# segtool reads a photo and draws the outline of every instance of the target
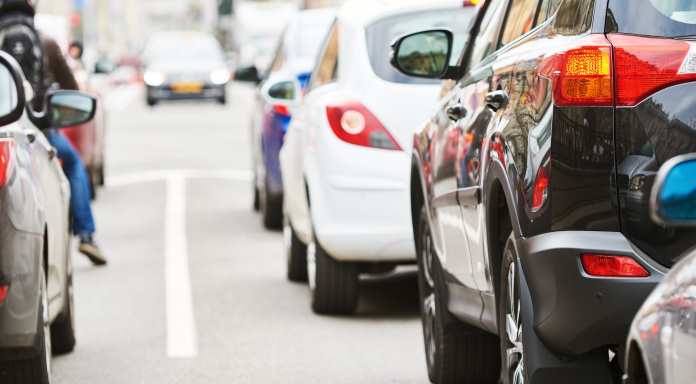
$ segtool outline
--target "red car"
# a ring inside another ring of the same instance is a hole
[[[61,129],[61,131],[69,140],[74,147],[78,152],[87,169],[92,195],[92,199],[96,198],[97,193],[96,189],[104,185],[105,178],[104,175],[104,150],[106,119],[102,108],[98,108],[94,119],[87,123]]]

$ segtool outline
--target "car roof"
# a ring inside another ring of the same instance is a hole
[[[406,13],[436,9],[441,8],[452,8],[463,7],[463,0],[430,0],[426,1],[420,0],[349,0],[338,10],[338,17],[341,22],[353,24],[359,27],[366,27],[376,21],[385,17]]]

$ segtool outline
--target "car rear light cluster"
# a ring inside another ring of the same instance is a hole
[[[601,277],[640,278],[649,277],[650,273],[641,265],[632,258],[627,256],[594,254],[582,254],[581,261],[584,269],[587,274],[592,276]]]
[[[552,80],[554,84],[554,102],[559,106],[585,105],[590,106],[613,106],[612,57],[611,45],[603,35],[589,35],[564,51],[552,55],[543,62],[540,68],[540,72],[543,76]]]
[[[681,83],[696,80],[696,44],[681,40],[613,34],[607,36],[596,34],[584,38],[545,59],[540,67],[540,73],[554,82],[554,103],[559,106],[635,106],[648,96],[664,88]]]
[[[0,139],[0,187],[4,187],[8,182],[11,175],[12,163],[14,147],[14,141],[11,139]]]
[[[368,147],[390,150],[402,150],[394,138],[378,119],[365,106],[358,102],[352,101],[344,101],[342,102],[333,104],[326,106],[326,112],[328,121],[335,135],[340,139],[351,144]]]
[[[634,106],[651,94],[667,87],[688,81],[696,80],[696,45],[682,40],[622,35],[612,34],[607,37],[614,47],[614,53],[616,72],[616,100],[617,106]]]
[[[0,285],[0,304],[3,304],[7,297],[9,290],[9,286],[7,285]]]

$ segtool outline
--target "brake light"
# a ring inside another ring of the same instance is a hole
[[[3,304],[5,300],[7,297],[9,290],[9,286],[3,285],[1,285],[0,288],[0,304]]]
[[[550,180],[548,168],[548,163],[543,166],[539,167],[533,189],[532,198],[532,211],[537,212],[542,208],[548,197],[548,191],[550,183]]]
[[[345,101],[336,104],[328,105],[326,108],[327,118],[332,130],[337,137],[342,140],[349,143],[361,146],[391,150],[402,150],[394,138],[378,119],[365,106],[358,102],[352,101]]]
[[[10,177],[14,146],[14,141],[10,139],[0,139],[0,187],[4,187],[7,183]]]
[[[559,106],[613,106],[613,96],[611,46],[603,35],[588,35],[573,46],[550,56],[541,63],[540,70],[541,75],[553,81],[554,95],[555,104]]]
[[[273,108],[273,112],[283,117],[289,117],[292,115],[291,114],[287,106],[281,105],[274,105]]]
[[[608,36],[609,40],[613,45],[616,67],[616,99],[617,106],[635,106],[649,95],[667,87],[688,81],[696,80],[696,45],[685,41],[661,38],[653,38],[613,34]]]
[[[606,255],[596,254],[583,254],[581,257],[583,267],[586,273],[592,276],[603,277],[615,277],[638,278],[649,277],[650,273],[646,269],[633,259],[627,256]]]

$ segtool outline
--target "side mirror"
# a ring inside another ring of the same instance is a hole
[[[436,29],[419,32],[404,36],[396,40],[392,45],[392,55],[391,64],[400,72],[408,76],[431,79],[445,79],[450,73],[450,68],[449,64],[452,52],[453,38],[452,32],[442,29]]]
[[[659,170],[651,195],[651,215],[656,222],[670,226],[696,226],[696,153],[676,157],[668,162]]]
[[[292,107],[297,106],[300,101],[302,90],[298,80],[290,77],[286,78],[279,77],[275,78],[272,77],[269,81],[266,81],[261,90],[261,93],[266,101],[271,104]]]
[[[76,91],[57,91],[49,94],[47,102],[48,108],[48,115],[50,127],[55,128],[60,128],[83,124],[93,119],[96,111],[96,99],[86,94]]]
[[[12,56],[0,50],[0,126],[10,124],[20,119],[23,114],[26,103],[25,94],[25,81],[20,66]]]
[[[256,66],[250,66],[248,67],[244,67],[236,70],[234,74],[234,79],[237,81],[246,82],[250,82],[256,84],[260,84],[261,80],[259,72]]]

